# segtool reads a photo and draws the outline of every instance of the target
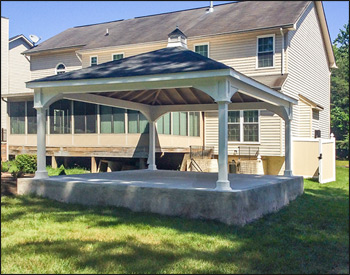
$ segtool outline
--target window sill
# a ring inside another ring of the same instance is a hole
[[[238,142],[228,141],[228,144],[231,145],[261,145],[261,143],[259,142]]]
[[[271,66],[273,67],[257,67],[254,69],[258,70],[271,69],[276,69],[276,66]]]

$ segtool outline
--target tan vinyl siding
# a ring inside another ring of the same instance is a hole
[[[31,55],[31,74],[32,80],[48,76],[54,75],[56,66],[60,63],[63,63],[66,67],[66,72],[76,70],[81,68],[81,63],[73,50],[72,52],[68,52],[52,54],[48,55],[43,54],[41,55]]]
[[[7,94],[8,92],[8,74],[9,58],[8,52],[9,36],[9,20],[6,18],[1,18],[1,94]],[[7,106],[5,102],[1,100],[1,128],[6,128]]]
[[[289,75],[284,86],[284,92],[289,95],[298,98],[297,94],[301,94],[318,104],[324,107],[324,110],[320,111],[320,128],[322,137],[328,138],[330,134],[330,76],[327,57],[316,12],[312,2],[297,24],[297,30],[288,32],[288,71]],[[293,120],[292,124],[293,136],[298,136],[298,130],[301,112],[299,105],[293,107]]]
[[[299,100],[298,105],[299,112],[298,121],[298,132],[297,136],[300,137],[309,138],[313,136],[311,136],[312,126],[312,109],[310,105],[301,100]]]
[[[139,45],[131,47],[130,46],[120,47],[117,48],[100,51],[95,51],[87,53],[83,53],[82,56],[82,65],[84,68],[90,66],[90,57],[93,56],[97,56],[98,58],[98,64],[103,64],[101,63],[109,62],[113,60],[112,55],[116,53],[122,53],[124,54],[124,58],[156,50],[166,47],[168,45],[165,43],[154,43],[156,44],[146,45]]]
[[[24,55],[20,54],[31,47],[21,38],[13,41],[9,44],[9,61],[10,59],[9,66],[9,93],[15,93],[32,92],[31,89],[26,88],[25,83],[26,82],[31,80],[30,63],[28,59]]]
[[[259,148],[260,155],[265,156],[279,156],[284,155],[284,144],[282,148],[281,137],[281,129],[283,129],[284,121],[278,116],[269,111],[265,110],[260,110],[260,140],[259,144],[239,143],[234,144],[229,142],[228,149],[230,155],[232,155],[236,149],[240,146],[242,151],[247,151],[250,146],[253,152],[253,148]],[[218,112],[205,112],[205,146],[214,147],[214,153],[218,155]]]
[[[265,31],[220,35],[203,38],[188,38],[188,49],[193,50],[195,44],[209,43],[209,57],[225,64],[247,75],[276,74],[281,73],[281,52],[282,38],[278,30],[271,30]],[[146,45],[137,45],[120,47],[84,52],[82,52],[82,63],[84,68],[90,66],[90,56],[98,56],[98,65],[112,60],[112,53],[124,53],[124,57],[128,57],[143,53],[160,49],[167,46],[167,42],[165,40],[164,43],[157,43]],[[275,64],[274,68],[262,68],[256,69],[257,36],[270,34],[275,36]]]

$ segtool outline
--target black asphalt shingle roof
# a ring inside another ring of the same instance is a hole
[[[34,80],[29,82],[30,83],[36,82],[55,81],[89,79],[108,78],[124,77],[148,75],[175,73],[216,70],[227,69],[231,68],[224,64],[203,56],[190,50],[180,47],[169,47],[158,50],[141,54],[118,60],[104,63],[99,65],[89,67],[61,74]]]
[[[70,28],[43,42],[34,48],[27,51],[24,53],[33,53],[48,50],[79,46],[83,49],[90,49],[124,45],[167,40],[167,34],[174,30],[176,24],[189,38],[193,37],[252,30],[293,25],[310,3],[310,1],[244,1],[218,5],[214,6],[214,12],[207,13],[208,7],[193,9],[135,18],[85,26]],[[110,35],[105,35],[107,27]]]

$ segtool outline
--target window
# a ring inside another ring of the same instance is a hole
[[[195,45],[195,52],[200,54],[206,57],[209,57],[209,46],[208,44],[205,44],[201,45]]]
[[[258,112],[259,111],[256,110],[252,111],[244,111],[244,120],[243,124],[244,132],[244,141],[247,142],[258,142],[259,140],[259,117]]]
[[[66,68],[64,64],[61,63],[57,65],[56,68],[56,73],[57,75],[62,74],[64,74],[66,72]]]
[[[100,124],[101,128],[100,129],[101,133],[125,133],[125,109],[116,108],[112,107],[104,106],[100,106]]]
[[[171,122],[171,116],[169,112],[158,119],[157,124],[157,130],[158,134],[170,134]]]
[[[121,54],[113,54],[113,61],[118,60],[124,58],[124,54],[123,53]]]
[[[240,140],[240,111],[229,111],[228,114],[228,141],[235,141],[239,142]]]
[[[271,36],[267,37],[258,37],[257,53],[258,63],[258,68],[271,67],[275,66],[274,65],[274,36]]]
[[[192,136],[198,136],[200,135],[199,126],[200,122],[199,117],[199,112],[189,112],[189,135]]]
[[[97,105],[93,104],[75,101],[74,104],[74,132],[77,133],[96,133],[97,131]]]
[[[172,133],[175,135],[178,135],[187,136],[188,121],[187,117],[188,113],[186,112],[173,112],[173,129]]]
[[[148,121],[144,115],[141,112],[132,110],[129,110],[127,111],[128,115],[128,133],[147,133],[149,132],[149,128]]]
[[[9,106],[10,126],[10,133],[13,134],[25,134],[25,102],[9,102]]]
[[[34,104],[34,102],[32,101],[28,101],[27,104],[27,124],[28,134],[36,134],[37,132],[37,122],[36,109],[33,108]]]
[[[228,111],[228,140],[236,142],[259,142],[259,110],[252,110],[248,111]]]
[[[71,101],[67,100],[59,100],[51,105],[49,109],[50,121],[50,133],[53,134],[67,134],[71,133]]]
[[[94,56],[90,57],[90,65],[93,66],[97,65],[98,64],[98,60],[97,56]]]

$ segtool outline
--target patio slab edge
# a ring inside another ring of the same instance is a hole
[[[148,212],[171,216],[177,216],[195,219],[206,219],[219,221],[229,225],[238,225],[242,226],[259,218],[269,213],[275,212],[287,205],[298,196],[303,193],[303,177],[291,177],[273,184],[260,186],[253,188],[236,192],[208,192],[198,189],[175,189],[156,187],[114,184],[97,184],[86,182],[64,182],[52,179],[18,179],[17,189],[18,195],[35,195],[67,203],[87,205],[95,205],[124,207],[136,212]]]

